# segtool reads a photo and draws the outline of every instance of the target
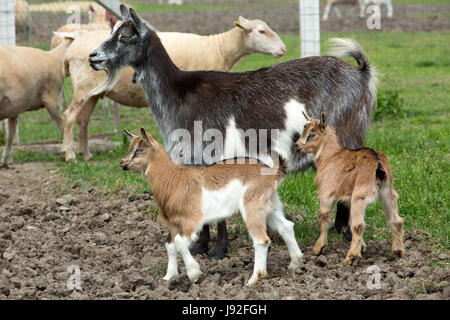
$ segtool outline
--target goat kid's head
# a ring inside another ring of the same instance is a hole
[[[95,70],[103,70],[107,72],[107,77],[103,84],[92,90],[89,95],[93,96],[110,90],[118,80],[120,69],[126,66],[135,66],[139,62],[144,60],[144,53],[145,43],[149,41],[150,37],[150,31],[145,25],[133,9],[129,9],[125,6],[121,4],[120,8],[123,20],[116,23],[108,38],[93,50],[89,55],[89,62],[91,67]]]
[[[141,128],[141,136],[135,135],[125,129],[124,132],[130,140],[129,148],[127,154],[120,160],[120,165],[123,170],[132,170],[139,171],[143,172],[147,170],[153,157],[158,150],[161,146],[152,136],[151,134],[147,134],[144,128]]]
[[[328,119],[325,111],[322,111],[320,115],[320,120],[313,119],[302,112],[304,116],[308,122],[305,124],[304,129],[301,136],[295,143],[295,150],[300,152],[307,153],[311,153],[315,154],[319,149],[323,142],[324,137],[327,131]]]
[[[241,16],[240,16],[238,21],[235,22],[235,25],[245,31],[246,37],[247,46],[253,51],[266,54],[270,54],[277,58],[283,56],[286,52],[286,46],[277,34],[263,21],[257,19],[255,20],[249,20]]]

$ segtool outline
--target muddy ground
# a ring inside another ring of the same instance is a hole
[[[161,31],[188,32],[207,35],[226,31],[233,27],[233,22],[241,15],[251,19],[258,18],[264,20],[279,34],[299,34],[298,3],[278,3],[274,1],[261,3],[253,2],[242,5],[231,5],[213,10],[200,11],[143,13],[141,15]],[[450,30],[450,5],[438,5],[426,4],[422,5],[408,4],[394,4],[394,15],[392,19],[386,18],[386,11],[382,8],[381,31],[413,32],[418,31],[435,31]],[[30,39],[30,43],[43,42],[49,42],[53,32],[66,23],[68,15],[63,13],[32,12],[32,25]],[[360,19],[358,10],[347,6],[339,7],[344,18],[340,19],[331,12],[328,21],[321,21],[321,32],[327,32],[368,31],[366,24],[366,19]],[[19,28],[16,35],[18,43],[28,43],[28,37],[26,31]],[[81,23],[87,23],[87,16],[83,13]],[[323,5],[319,12],[323,15]]]
[[[169,282],[162,280],[166,270],[167,260],[164,244],[167,234],[151,213],[153,201],[148,193],[131,198],[127,189],[113,194],[78,183],[67,183],[52,164],[28,163],[14,165],[12,169],[0,170],[0,299],[365,299],[450,299],[450,268],[432,267],[428,265],[432,259],[448,266],[449,255],[432,253],[426,233],[422,232],[407,233],[405,238],[406,258],[397,261],[390,254],[390,244],[386,241],[369,242],[367,251],[358,267],[342,267],[342,262],[349,245],[343,241],[330,245],[324,255],[316,258],[311,255],[312,247],[299,244],[305,255],[304,266],[295,272],[288,271],[289,256],[279,239],[271,235],[273,243],[268,258],[268,277],[250,289],[244,286],[253,269],[253,251],[251,243],[243,235],[230,241],[232,248],[229,257],[219,261],[211,261],[205,256],[198,258],[204,273],[198,283],[191,285],[179,257],[180,275]],[[376,265],[381,269],[380,289],[368,289],[367,282],[370,275],[364,272],[372,265]],[[67,270],[70,265],[79,266],[81,290],[71,290],[66,286],[70,275]]]

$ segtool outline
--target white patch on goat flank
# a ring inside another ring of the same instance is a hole
[[[291,154],[292,138],[295,132],[302,133],[304,126],[307,122],[306,118],[303,116],[302,112],[306,112],[305,105],[299,102],[294,99],[290,99],[284,106],[285,111],[286,115],[285,126],[285,130],[279,131],[279,137],[275,137],[276,141],[274,141],[274,149],[285,159],[291,159]]]
[[[245,212],[243,212],[243,198],[248,186],[244,186],[241,181],[234,179],[229,182],[225,187],[217,190],[209,190],[205,188],[202,188],[202,200],[201,200],[203,215],[203,222],[200,226],[199,232],[203,224],[212,224],[230,217],[238,211],[242,211],[241,212],[245,221]]]

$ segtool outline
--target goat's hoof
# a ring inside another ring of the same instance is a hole
[[[9,168],[8,164],[5,163],[0,165],[0,169],[9,169]]]
[[[317,256],[321,254],[323,250],[326,245],[327,244],[319,244],[317,242],[313,248],[313,254]]]
[[[225,258],[228,252],[229,244],[218,244],[214,249],[209,255],[210,258],[213,259],[221,259]]]
[[[92,153],[88,152],[86,153],[88,154],[83,154],[84,161],[89,161],[93,159],[93,157]]]
[[[404,250],[402,249],[396,249],[392,251],[393,255],[397,258],[403,258],[404,256]]]
[[[301,267],[302,266],[303,258],[302,260],[303,255],[295,259],[292,259],[288,267],[289,270],[295,270]]]
[[[175,274],[165,274],[167,275],[162,278],[162,279],[168,281],[174,277],[178,275],[178,273],[173,273]]]
[[[68,151],[66,152],[65,153],[65,162],[75,161],[77,160],[76,155],[73,151]]]
[[[194,283],[199,279],[202,274],[201,270],[199,269],[194,271],[188,272],[188,276],[191,282]]]
[[[191,249],[190,248],[190,253],[195,256],[195,255],[202,254],[207,254],[208,248],[208,243],[204,241],[199,240],[197,241],[196,241]]]
[[[357,265],[360,258],[359,256],[347,256],[349,257],[345,257],[347,258],[345,259],[343,264],[346,266],[350,265],[354,267]]]

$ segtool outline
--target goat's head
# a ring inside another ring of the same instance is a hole
[[[320,115],[320,120],[313,119],[304,113],[303,114],[307,121],[309,121],[305,125],[302,134],[299,139],[295,143],[295,150],[305,153],[311,153],[315,154],[323,144],[323,140],[327,132],[328,119],[325,111],[322,111]]]
[[[130,139],[130,143],[128,151],[126,155],[120,160],[120,165],[123,170],[132,170],[139,171],[143,172],[147,170],[154,156],[161,146],[152,136],[151,134],[147,134],[144,128],[141,128],[141,137],[133,134],[127,130],[124,130],[125,135]]]
[[[235,22],[235,25],[245,31],[246,39],[246,43],[249,49],[253,51],[266,54],[270,54],[277,58],[280,57],[286,53],[286,49],[285,45],[278,35],[263,21],[259,20],[250,20],[243,18],[245,17],[240,16],[238,21]]]
[[[94,70],[103,70],[107,72],[107,77],[104,83],[93,89],[89,94],[91,96],[103,93],[111,89],[117,81],[119,77],[119,73],[120,69],[126,66],[135,66],[140,62],[144,61],[144,50],[147,46],[146,44],[150,39],[150,31],[138,16],[133,9],[129,9],[122,4],[120,8],[123,20],[116,23],[108,38],[93,50],[89,55],[89,63]]]

